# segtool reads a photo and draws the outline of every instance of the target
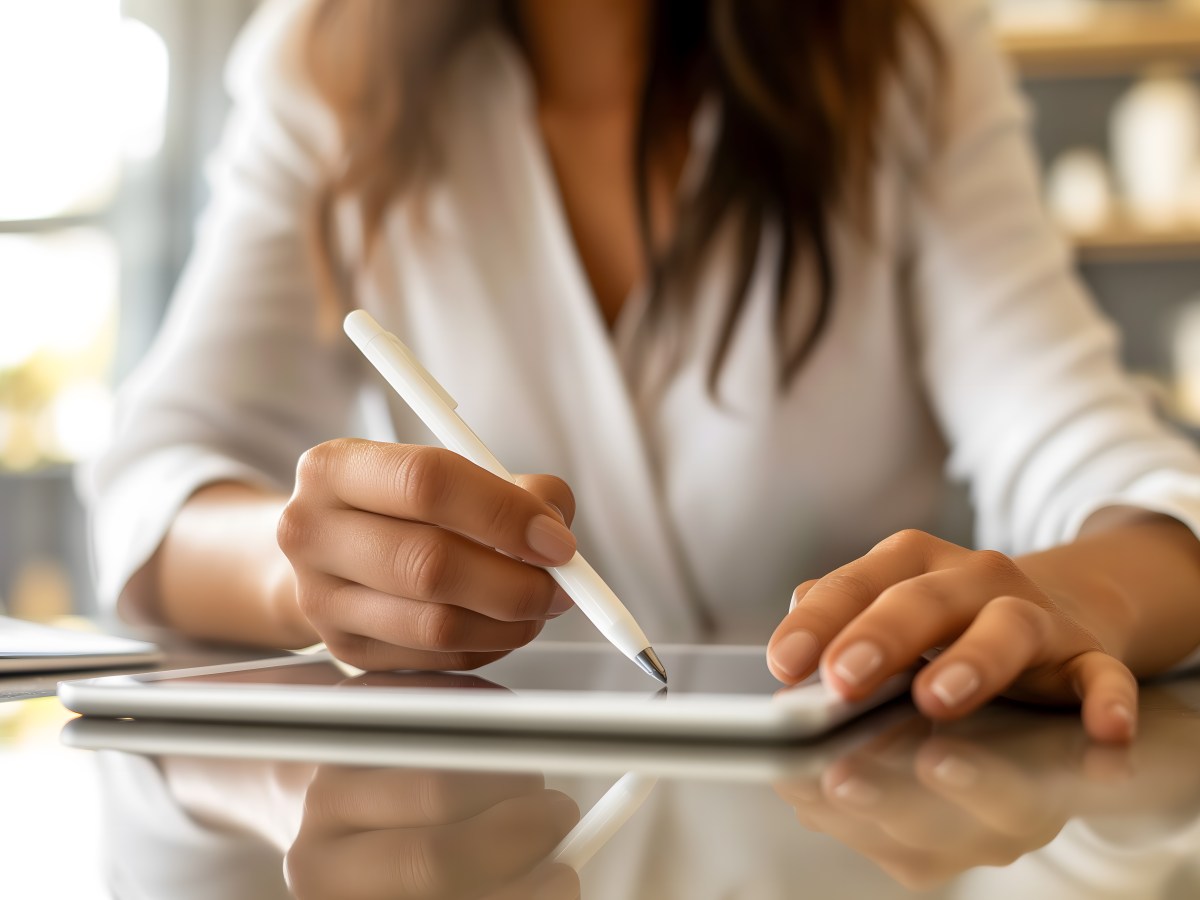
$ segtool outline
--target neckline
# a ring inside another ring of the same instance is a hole
[[[550,204],[554,232],[570,262],[571,277],[579,286],[591,309],[595,321],[616,349],[623,364],[627,363],[639,325],[646,313],[649,300],[649,285],[644,273],[630,286],[611,325],[606,321],[601,304],[588,275],[577,240],[569,220],[562,191],[539,123],[534,76],[529,62],[512,36],[497,26],[484,32],[480,37],[500,59],[514,84],[535,159],[536,175]],[[708,94],[702,97],[688,124],[688,150],[675,190],[676,203],[698,189],[711,161],[720,122],[720,103],[714,95]]]

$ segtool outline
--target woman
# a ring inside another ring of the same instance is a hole
[[[591,631],[540,567],[568,559],[578,541],[655,641],[770,639],[769,666],[788,683],[817,669],[844,695],[857,698],[936,647],[945,650],[916,677],[914,699],[933,718],[957,718],[999,693],[1051,702],[1081,701],[1085,729],[1100,741],[1128,741],[1135,731],[1136,677],[1169,669],[1200,645],[1200,460],[1187,444],[1165,433],[1117,368],[1113,332],[1090,307],[1041,211],[1021,111],[992,41],[982,4],[940,0],[830,0],[810,3],[665,0],[520,0],[507,4],[325,0],[278,0],[258,15],[231,68],[237,108],[217,164],[213,204],[164,333],[124,397],[120,437],[95,471],[95,527],[103,593],[128,610],[200,636],[296,647],[319,639],[361,668],[471,668],[549,632],[562,636]],[[492,449],[515,471],[547,471],[510,486],[440,449],[328,324],[348,305],[364,306],[414,348]],[[931,537],[945,469],[972,488],[981,553]]]

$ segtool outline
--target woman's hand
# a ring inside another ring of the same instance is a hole
[[[1081,702],[1084,727],[1094,739],[1111,742],[1129,741],[1134,734],[1138,683],[1121,658],[1132,619],[1120,593],[1102,578],[1063,579],[1034,578],[1052,571],[1045,559],[1031,558],[1028,565],[992,551],[971,551],[919,532],[902,532],[880,543],[863,557],[818,580],[797,587],[792,609],[774,633],[768,649],[768,663],[775,676],[787,683],[799,682],[820,665],[823,680],[848,699],[864,698],[890,676],[916,664],[927,651],[944,648],[915,678],[912,691],[915,703],[929,717],[942,720],[960,718],[1001,693],[1027,700],[1055,703]]]
[[[522,476],[519,486],[506,482],[452,452],[437,448],[342,439],[319,445],[304,455],[299,463],[295,491],[278,521],[278,540],[295,573],[293,600],[334,655],[362,669],[469,669],[491,662],[534,639],[548,620],[568,610],[573,603],[541,566],[566,563],[575,553],[575,541],[567,526],[574,514],[574,499],[565,482],[551,476]]]
[[[360,768],[324,766],[318,768],[305,796],[304,816],[296,839],[286,856],[284,868],[290,889],[300,900],[373,900],[377,898],[424,898],[510,900],[533,897],[578,898],[580,890],[578,875],[567,867],[546,860],[579,819],[579,809],[568,795],[546,788],[541,775]]]

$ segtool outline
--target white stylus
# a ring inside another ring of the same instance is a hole
[[[550,857],[552,862],[568,865],[577,872],[613,837],[638,810],[653,791],[658,779],[652,776],[631,772],[621,777],[596,803],[559,844]]]
[[[513,477],[455,411],[457,403],[425,369],[400,339],[385,330],[364,310],[355,310],[344,319],[344,330],[371,363],[414,411],[444,446],[499,477],[514,483]],[[546,567],[548,572],[606,638],[647,673],[665,685],[667,681],[666,671],[642,630],[622,602],[582,556],[577,551],[569,562],[558,567]]]

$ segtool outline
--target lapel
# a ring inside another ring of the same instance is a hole
[[[499,34],[481,37],[468,48],[451,75],[441,112],[446,144],[444,177],[412,205],[403,199],[385,224],[387,252],[374,252],[356,289],[361,304],[398,333],[459,403],[464,418],[512,472],[554,472],[575,490],[578,512],[573,527],[583,552],[658,644],[700,640],[711,630],[675,532],[613,338],[604,322],[579,259],[537,127],[529,77],[517,50]],[[431,434],[390,390],[386,399],[398,439],[434,443]],[[558,637],[583,637],[594,631],[581,614],[572,613],[553,623]]]
[[[495,179],[497,157],[506,186],[498,197],[493,185],[466,182],[463,200],[471,207],[470,238],[472,262],[487,267],[481,278],[489,301],[508,316],[508,324],[496,323],[526,355],[523,368],[535,372],[537,395],[562,452],[562,472],[578,495],[580,547],[648,631],[660,643],[700,638],[707,627],[670,523],[663,493],[612,338],[602,317],[579,259],[538,129],[528,75],[514,47],[496,35],[481,48],[481,66],[495,81],[484,110],[473,106],[475,152],[493,160],[466,167],[477,177]],[[541,367],[530,370],[528,353],[540,357]]]

